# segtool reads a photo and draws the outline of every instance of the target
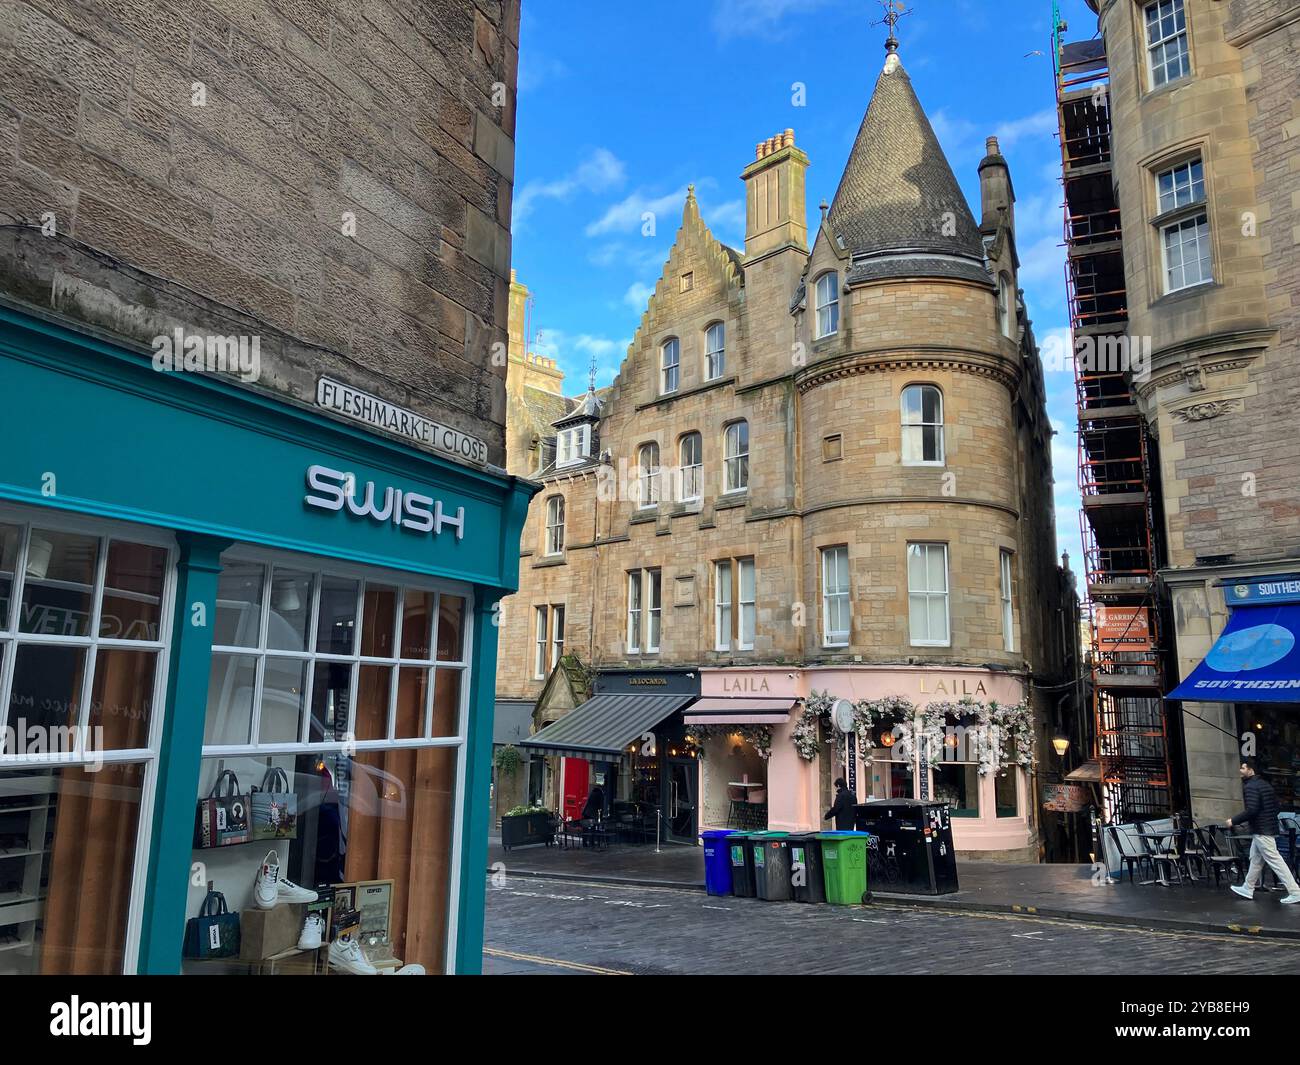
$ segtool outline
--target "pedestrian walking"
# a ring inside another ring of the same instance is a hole
[[[833,805],[824,816],[824,821],[834,818],[836,830],[844,831],[853,830],[855,818],[854,807],[856,803],[856,797],[848,789],[845,779],[841,777],[835,780],[836,793]]]
[[[1277,845],[1279,804],[1271,785],[1257,774],[1257,761],[1251,757],[1242,760],[1240,767],[1246,809],[1226,822],[1229,828],[1248,823],[1253,837],[1249,854],[1249,868],[1243,885],[1233,885],[1231,890],[1243,898],[1252,899],[1266,863],[1287,891],[1281,902],[1288,905],[1300,903],[1300,886],[1278,850]]]

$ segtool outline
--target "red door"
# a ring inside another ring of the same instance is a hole
[[[578,820],[587,798],[590,767],[590,763],[584,759],[565,757],[561,758],[561,777],[562,815],[565,820]]]

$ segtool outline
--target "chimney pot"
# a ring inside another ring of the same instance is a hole
[[[784,147],[793,147],[795,142],[793,129],[786,129],[783,134],[782,141]]]
[[[995,136],[990,136],[987,140],[987,154],[992,155],[1000,154],[998,138]]]

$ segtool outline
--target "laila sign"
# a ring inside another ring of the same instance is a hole
[[[353,515],[367,518],[378,523],[389,523],[413,532],[440,535],[445,527],[454,527],[457,541],[463,539],[465,523],[464,507],[458,507],[454,516],[444,513],[443,502],[422,494],[389,487],[383,488],[382,505],[376,501],[378,491],[375,482],[369,481],[361,489],[362,501],[357,503],[358,487],[355,475],[319,465],[308,467],[306,476],[308,487],[313,491],[304,498],[308,506],[332,512],[342,511],[345,507]]]

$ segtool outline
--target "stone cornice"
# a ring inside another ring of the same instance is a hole
[[[1014,395],[1018,389],[1021,371],[1018,365],[998,354],[969,348],[937,344],[862,350],[835,357],[809,366],[796,375],[796,388],[803,394],[825,382],[867,373],[935,369],[957,371],[998,381]]]
[[[1246,368],[1255,361],[1277,334],[1276,330],[1269,328],[1255,328],[1195,337],[1152,352],[1149,373],[1145,381],[1138,380],[1137,392],[1146,405],[1159,390],[1185,382],[1192,396],[1209,390],[1208,376],[1229,373]]]

